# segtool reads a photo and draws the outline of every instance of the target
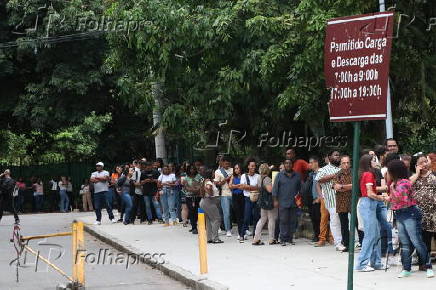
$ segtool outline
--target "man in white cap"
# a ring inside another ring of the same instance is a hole
[[[90,182],[94,183],[94,203],[95,207],[96,219],[95,225],[101,225],[101,208],[105,205],[110,219],[113,224],[117,222],[114,217],[111,207],[108,205],[106,195],[110,193],[108,192],[109,182],[109,172],[103,170],[104,165],[103,162],[99,162],[95,165],[97,170],[91,174]]]

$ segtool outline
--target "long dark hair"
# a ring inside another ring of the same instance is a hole
[[[364,154],[360,159],[359,164],[359,180],[360,180],[364,172],[370,172],[375,176],[376,176],[375,171],[371,164],[371,162],[373,158],[374,157],[368,154]]]
[[[198,174],[197,168],[193,165],[195,164],[189,164],[186,169],[186,175],[189,177],[194,177]],[[191,175],[191,169],[194,169],[195,170],[195,174],[192,176]]]
[[[391,177],[393,180],[395,182],[402,179],[408,179],[409,177],[409,172],[403,161],[399,160],[392,160],[388,165],[388,172]]]

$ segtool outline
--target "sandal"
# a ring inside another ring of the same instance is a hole
[[[224,243],[222,240],[218,239],[211,242],[213,244],[217,244]]]
[[[271,240],[269,243],[269,245],[273,245],[278,244],[277,240]]]
[[[260,240],[253,242],[252,245],[258,246],[259,245],[263,245],[265,244],[261,241]]]

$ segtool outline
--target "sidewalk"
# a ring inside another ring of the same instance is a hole
[[[277,289],[308,289],[339,290],[346,289],[347,283],[347,270],[348,254],[336,252],[333,246],[328,246],[321,248],[315,248],[305,239],[296,239],[296,245],[284,247],[277,245],[252,246],[250,240],[240,245],[235,236],[229,238],[222,236],[223,244],[208,244],[208,275],[199,285],[198,281],[206,277],[199,276],[198,237],[190,233],[187,227],[175,226],[166,228],[159,224],[147,225],[124,225],[120,223],[112,224],[103,215],[103,223],[99,226],[91,225],[95,220],[94,216],[79,218],[85,222],[89,231],[125,248],[141,253],[165,253],[165,269],[160,269],[166,272],[176,272],[169,275],[196,288],[211,289],[234,289],[238,290]],[[380,271],[365,273],[354,272],[354,290],[369,289],[385,290],[392,289],[416,289],[425,290],[436,289],[436,278],[431,279],[425,278],[425,272],[415,272],[412,277],[401,279],[395,277],[401,271],[401,266],[394,266],[386,272]],[[267,236],[263,235],[262,239],[266,242]]]

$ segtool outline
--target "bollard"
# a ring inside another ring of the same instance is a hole
[[[74,222],[72,225],[72,247],[73,269],[73,276],[72,276],[74,283],[74,289],[79,289],[80,287],[84,287],[85,283],[85,275],[84,266],[85,268],[84,257],[85,246],[84,239],[84,227],[83,222]]]
[[[207,261],[207,238],[205,222],[205,215],[203,209],[199,208],[198,211],[198,234],[199,246],[200,268],[200,274],[205,274],[208,272]]]

